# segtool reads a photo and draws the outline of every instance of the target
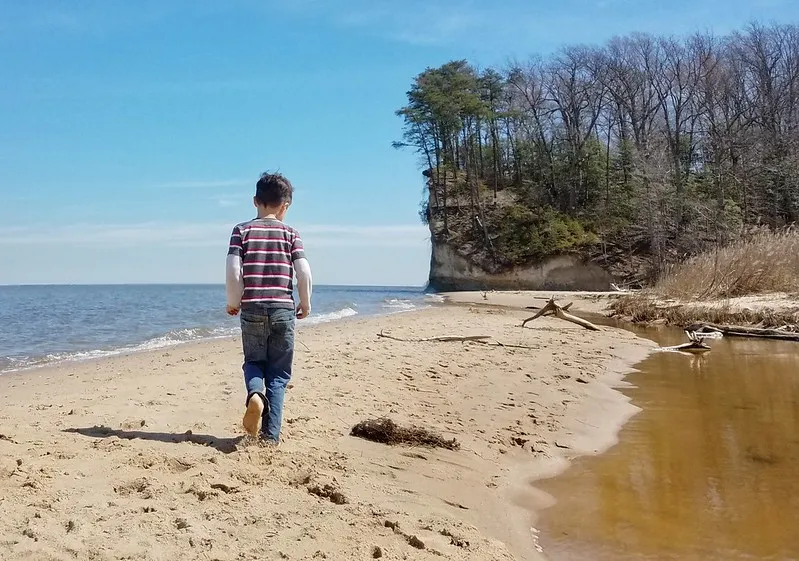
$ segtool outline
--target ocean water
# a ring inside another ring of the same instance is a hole
[[[238,319],[225,314],[225,291],[223,285],[139,285],[83,286],[60,286],[0,286],[0,373],[60,362],[103,357],[123,353],[167,347],[189,341],[231,336],[240,334]],[[339,320],[354,316],[375,316],[409,311],[430,305],[435,299],[419,288],[314,286],[312,316],[297,325],[301,326]]]

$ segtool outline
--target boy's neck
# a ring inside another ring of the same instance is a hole
[[[279,209],[274,209],[262,207],[259,207],[257,217],[259,219],[269,219],[280,220],[277,218],[277,214],[279,211]]]

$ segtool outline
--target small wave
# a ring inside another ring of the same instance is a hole
[[[330,322],[358,315],[359,312],[350,307],[346,307],[342,309],[334,312],[316,315],[317,316],[311,315],[308,319],[301,322],[306,325],[312,325]]]
[[[153,338],[138,344],[123,346],[109,349],[52,353],[43,356],[35,357],[24,356],[0,358],[0,373],[17,371],[67,362],[76,362],[109,357],[123,354],[149,351],[173,346],[192,341],[222,338],[239,334],[239,328],[216,327],[218,328],[190,328],[174,330],[158,337]]]
[[[137,344],[126,345],[109,349],[101,349],[52,353],[42,356],[28,356],[0,357],[0,374],[69,362],[76,362],[88,360],[105,358],[125,354],[149,351],[175,346],[187,342],[222,338],[240,335],[240,327],[197,328],[188,328],[173,330],[162,335]],[[307,320],[302,321],[300,325],[312,325],[332,322],[354,316],[359,314],[354,305],[345,307],[337,311],[310,316]],[[393,312],[408,311],[415,308],[412,304],[397,300],[388,302],[386,307],[391,308]]]
[[[238,327],[218,327],[214,328],[189,328],[170,331],[165,335],[151,339],[142,343],[128,348],[134,351],[141,351],[152,350],[191,341],[210,339],[214,339],[238,335],[240,331]]]
[[[396,311],[409,311],[414,310],[418,307],[413,302],[409,300],[395,299],[388,299],[384,301],[382,306],[383,308]]]

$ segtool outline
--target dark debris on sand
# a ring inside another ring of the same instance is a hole
[[[380,418],[360,422],[351,429],[351,435],[360,438],[384,444],[393,445],[404,444],[414,446],[422,446],[455,450],[460,449],[460,443],[455,439],[448,440],[437,434],[425,428],[409,427],[401,427],[388,418]]]
[[[328,484],[323,485],[325,486],[315,485],[308,487],[308,492],[319,497],[328,499],[333,503],[339,505],[347,504],[349,502],[346,496],[342,492],[332,485]]]

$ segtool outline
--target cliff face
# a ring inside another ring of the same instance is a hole
[[[456,179],[449,177],[438,183],[433,180],[434,174],[429,171],[424,174],[428,183],[428,197],[425,214],[431,235],[432,249],[429,279],[429,288],[440,291],[483,290],[577,290],[600,291],[609,290],[615,276],[608,271],[616,269],[606,260],[602,261],[609,266],[605,269],[590,259],[590,245],[571,244],[571,251],[557,251],[557,242],[571,241],[580,234],[570,230],[568,223],[555,221],[524,221],[508,210],[518,210],[519,206],[514,195],[506,190],[493,194],[486,188],[467,189],[464,185],[463,175]],[[541,247],[543,239],[554,250],[537,258],[531,250],[537,244]]]
[[[433,239],[429,281],[431,288],[441,291],[484,290],[579,290],[600,291],[609,290],[613,277],[596,264],[586,263],[578,257],[567,255],[548,258],[539,263],[495,273],[487,272],[459,254],[449,245]]]

